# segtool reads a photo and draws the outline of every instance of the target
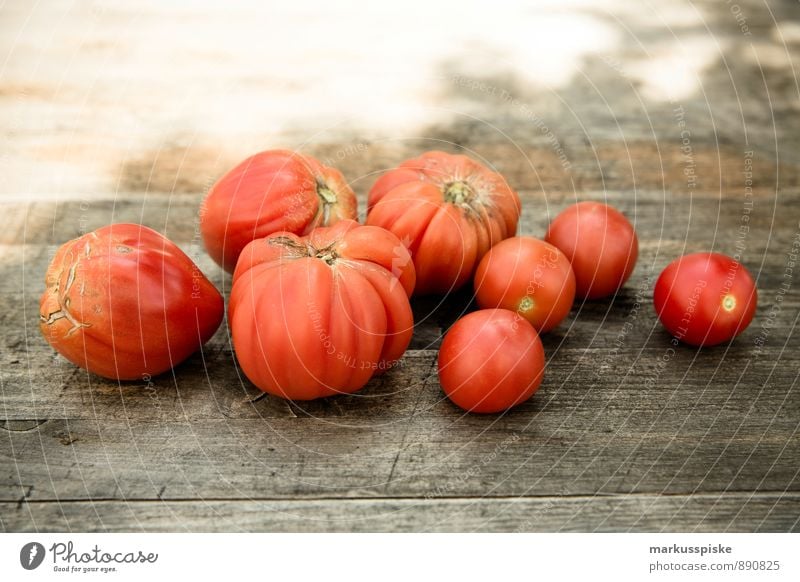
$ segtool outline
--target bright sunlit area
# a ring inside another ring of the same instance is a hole
[[[627,2],[582,0],[532,3],[430,2],[414,0],[402,3],[297,1],[288,3],[150,2],[11,2],[3,4],[0,47],[3,53],[0,129],[5,137],[2,194],[13,198],[95,196],[127,187],[126,166],[156,162],[155,173],[166,170],[156,160],[159,149],[184,152],[186,165],[223,165],[247,152],[278,144],[300,146],[351,140],[391,140],[426,136],[431,127],[464,123],[468,118],[495,128],[493,134],[519,136],[518,127],[537,115],[556,129],[561,140],[593,138],[617,129],[616,118],[636,115],[645,129],[653,112],[675,100],[700,109],[727,133],[742,120],[748,101],[762,99],[768,87],[792,75],[796,23],[778,20],[773,26],[746,16],[747,3],[733,7],[714,2]],[[166,181],[155,176],[158,190]]]

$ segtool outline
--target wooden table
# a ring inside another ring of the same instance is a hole
[[[92,3],[32,9],[24,2],[3,5],[1,46],[8,57],[0,84],[2,231],[0,235],[0,429],[0,529],[14,531],[800,531],[800,408],[797,322],[800,308],[800,147],[799,95],[793,64],[800,55],[800,9],[792,2],[740,1],[738,13],[724,3],[669,3],[526,10],[483,30],[483,43],[448,53],[433,23],[422,31],[430,49],[388,47],[358,14],[333,14],[362,36],[318,40],[330,17],[301,5],[281,14],[226,12],[215,6],[100,9]],[[37,332],[38,302],[48,261],[60,243],[112,221],[139,221],[176,240],[226,294],[230,282],[205,254],[196,227],[201,196],[220,173],[249,152],[276,146],[291,146],[334,162],[352,182],[362,204],[376,173],[429,148],[465,151],[494,165],[523,196],[522,234],[540,236],[555,213],[578,199],[608,200],[634,220],[642,246],[633,278],[613,301],[578,303],[563,326],[544,337],[548,363],[544,384],[533,399],[505,415],[465,416],[443,397],[434,368],[441,335],[472,304],[469,289],[448,298],[415,298],[416,334],[400,365],[352,396],[296,404],[260,394],[238,371],[225,324],[201,353],[149,384],[110,382],[88,374],[58,357]],[[701,350],[683,346],[673,350],[652,309],[652,286],[662,267],[684,252],[711,249],[740,257],[758,280],[759,310],[751,327],[730,345]],[[276,20],[278,40],[241,38]],[[292,34],[317,39],[302,51],[279,44]],[[533,18],[545,40],[528,39],[522,29]],[[398,15],[383,7],[375,22],[388,27]],[[544,59],[534,46],[544,41],[556,43]]]

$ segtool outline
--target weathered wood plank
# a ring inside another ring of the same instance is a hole
[[[664,531],[701,532],[799,532],[800,498],[797,494],[720,494],[664,496],[645,495],[492,499],[366,499],[352,500],[330,499],[295,501],[254,499],[243,501],[204,500],[131,502],[127,501],[35,502],[17,504],[0,503],[5,531],[48,532],[58,531],[125,532],[203,531],[208,532],[314,532],[327,531],[372,532],[655,532]]]
[[[745,409],[756,392],[761,400],[757,404],[796,410],[797,398],[790,390],[797,372],[798,360],[792,349],[785,350],[786,339],[796,342],[796,336],[781,336],[785,330],[773,326],[768,344],[759,352],[752,342],[753,334],[746,335],[730,347],[699,351],[684,345],[669,352],[669,337],[656,322],[644,322],[624,333],[628,328],[602,321],[604,314],[595,314],[591,321],[574,320],[570,330],[545,338],[549,367],[539,395],[557,391],[562,407],[568,411],[582,402],[587,407],[608,404],[609,395],[620,394],[619,410],[643,404],[650,395],[641,391],[649,385],[674,393],[674,399],[694,401],[701,390],[710,399],[709,406],[730,406]],[[93,376],[58,357],[48,346],[40,346],[21,354],[4,354],[0,396],[0,419],[47,418],[145,420],[291,417],[294,409],[279,399],[262,395],[238,371],[232,351],[215,343],[171,372],[147,381],[118,383]],[[302,409],[315,416],[332,417],[407,416],[410,412],[409,392],[430,379],[437,386],[435,376],[436,349],[410,351],[393,369],[371,381],[359,394],[301,404]],[[36,362],[48,362],[46,368]]]
[[[468,496],[553,495],[608,493],[684,493],[708,491],[783,491],[797,488],[800,449],[796,409],[782,406],[786,395],[750,394],[747,400],[736,396],[751,389],[720,385],[716,390],[657,387],[651,390],[611,391],[561,387],[547,391],[509,414],[495,417],[462,416],[442,395],[434,382],[427,382],[390,397],[413,402],[413,411],[403,416],[380,415],[380,406],[367,405],[375,414],[287,418],[182,420],[178,418],[147,421],[122,419],[50,420],[25,430],[5,430],[0,445],[4,468],[0,498],[10,502],[24,496],[35,500],[74,499],[229,498],[265,497]],[[329,403],[330,409],[358,409],[358,401],[352,406]]]
[[[745,198],[743,183],[738,188],[697,190],[690,198],[677,191],[660,188],[587,189],[578,191],[560,192],[543,191],[529,183],[519,189],[523,202],[523,214],[518,233],[542,237],[549,221],[567,205],[583,199],[605,200],[618,207],[628,215],[641,235],[642,242],[678,240],[707,247],[716,239],[717,244],[723,245],[736,241],[746,202],[752,205],[747,210],[749,231],[744,240],[749,248],[759,249],[770,242],[769,237],[758,235],[781,234],[782,229],[797,230],[799,215],[794,210],[800,198],[800,190],[783,186],[780,190],[756,190]],[[203,194],[173,195],[166,193],[149,193],[125,192],[113,197],[89,201],[67,200],[58,203],[47,201],[3,205],[7,226],[0,235],[0,244],[28,244],[59,245],[82,234],[113,222],[136,222],[154,228],[182,246],[192,258],[205,254],[199,229],[198,214]],[[359,198],[361,211],[365,210],[365,194]],[[737,175],[742,171],[732,167],[731,172]]]

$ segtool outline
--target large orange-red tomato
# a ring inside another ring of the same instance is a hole
[[[438,357],[438,369],[441,386],[450,400],[467,411],[479,413],[491,413],[503,411],[529,399],[538,388],[543,378],[545,363],[543,346],[535,329],[523,318],[511,311],[503,309],[487,309],[471,313],[458,320],[445,335]]]
[[[569,313],[575,297],[575,277],[568,259],[559,249],[541,240],[531,237],[513,237],[494,246],[481,261],[475,276],[476,301],[481,308],[502,308],[514,311],[525,318],[540,332],[546,332],[556,327]]]
[[[133,224],[113,224],[84,235],[65,244],[59,248],[46,273],[46,289],[40,300],[40,329],[51,346],[73,363],[94,373],[111,379],[130,380],[156,375],[168,370],[187,358],[212,336],[221,323],[224,309],[222,296],[188,256],[167,238],[144,226]]]
[[[630,276],[635,266],[638,255],[638,240],[633,226],[623,214],[609,205],[592,201],[585,201],[573,205],[564,210],[551,222],[544,240],[560,249],[571,262],[576,277],[576,295],[581,298],[596,299],[614,295]]]
[[[515,234],[520,213],[520,200],[502,176],[466,156],[433,151],[405,162],[376,181],[369,194],[369,209],[367,224],[383,227],[391,231],[407,245],[412,255],[417,275],[415,294],[447,293],[460,287],[471,278],[478,263],[491,246]]]
[[[244,250],[235,270],[229,304],[229,319],[236,356],[246,376],[263,391],[292,400],[308,400],[343,393],[352,393],[364,386],[373,375],[389,368],[402,356],[412,336],[413,317],[408,298],[415,284],[414,267],[407,249],[392,233],[376,227],[359,225],[353,221],[343,221],[332,227],[315,229],[308,237],[299,237],[291,233],[279,233],[250,243]]]
[[[752,320],[757,306],[757,290],[753,278],[742,264],[730,257],[718,253],[700,252],[683,256],[670,263],[659,276],[654,289],[654,306],[663,325],[678,339],[694,346],[710,346],[729,341],[746,329]]]
[[[355,219],[357,215],[357,202],[353,192],[340,172],[333,168],[325,166],[313,157],[288,150],[271,150],[256,154],[245,160],[222,177],[210,190],[201,207],[200,226],[206,248],[212,258],[229,272],[233,272],[240,253],[249,242],[277,232],[289,232],[303,236],[318,226],[330,226],[343,219]]]

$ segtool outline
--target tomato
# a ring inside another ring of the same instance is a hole
[[[442,343],[438,358],[438,371],[441,386],[450,400],[467,411],[479,413],[492,413],[506,410],[527,400],[536,392],[543,378],[545,362],[543,346],[535,329],[523,318],[511,311],[500,309],[488,309],[473,312],[460,319],[449,329]]]
[[[245,160],[222,177],[210,190],[203,203],[200,216],[201,231],[207,251],[214,260],[231,273],[243,248],[251,241],[282,231],[303,235],[320,226],[330,226],[343,219],[356,219],[357,205],[355,195],[339,171],[323,165],[313,157],[286,150],[272,150],[259,153]]]
[[[417,278],[415,294],[446,293],[457,289],[470,279],[478,262],[493,244],[515,234],[520,213],[520,198],[508,185],[503,177],[468,157],[433,151],[408,161],[383,175],[374,185],[369,194],[369,209],[367,224],[384,227],[392,232],[407,245],[413,257]]]
[[[342,221],[332,227],[315,229],[308,237],[299,237],[291,233],[278,233],[250,243],[244,250],[235,270],[229,304],[229,321],[235,353],[246,376],[262,391],[291,400],[307,400],[359,390],[375,374],[390,368],[403,354],[412,336],[413,320],[409,299],[415,280],[413,264],[405,246],[390,232],[376,227],[359,225],[353,221]]]
[[[40,300],[40,328],[48,343],[71,362],[94,373],[111,379],[132,380],[163,373],[187,358],[211,337],[220,325],[224,311],[223,298],[194,263],[171,241],[149,228],[134,224],[113,224],[84,235],[59,247],[46,273],[46,289]]]
[[[530,237],[513,237],[494,246],[480,262],[475,277],[476,301],[481,308],[502,308],[515,311],[526,319],[541,333],[556,328],[569,312],[575,298],[575,277],[567,257],[555,247],[541,240]]]
[[[745,330],[752,320],[757,306],[757,290],[753,279],[745,267],[730,257],[716,253],[701,252],[683,256],[670,263],[659,276],[654,289],[654,306],[662,323],[677,339],[694,346],[707,346],[716,345],[730,340]]]
[[[613,295],[629,278],[634,268],[638,255],[638,239],[633,227],[624,215],[609,205],[590,200],[572,205],[560,213],[551,223],[545,237],[546,241],[560,249],[570,261],[576,278],[576,295],[581,298],[596,299]]]

